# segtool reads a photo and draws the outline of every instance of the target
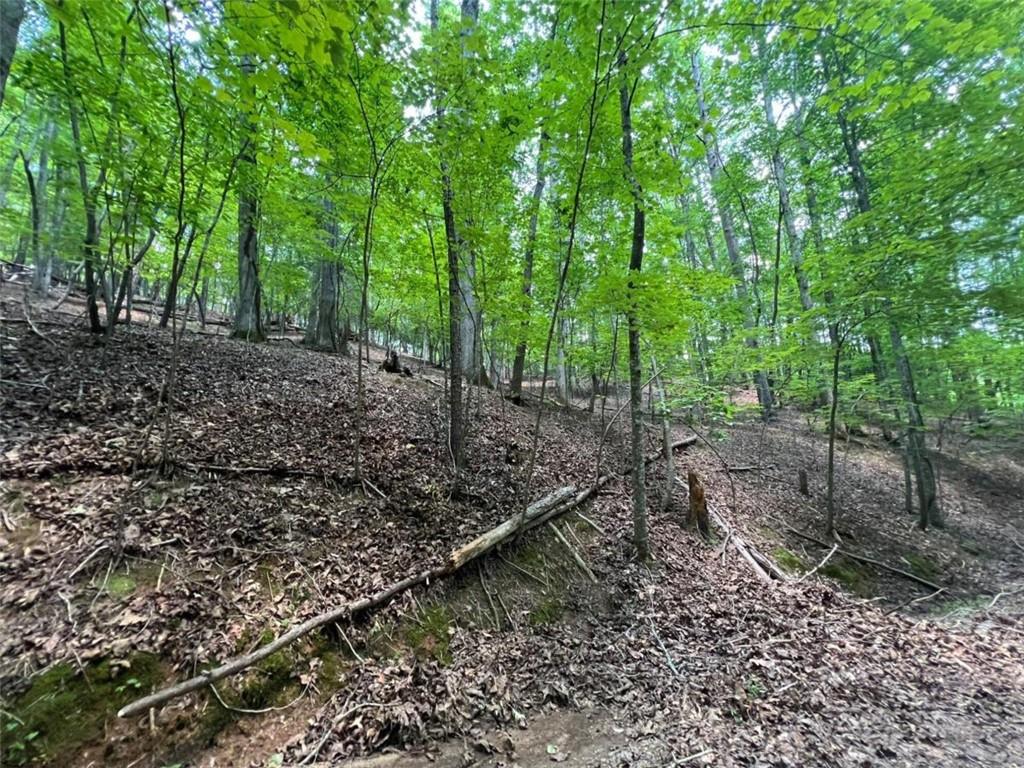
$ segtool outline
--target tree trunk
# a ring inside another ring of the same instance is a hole
[[[892,313],[892,302],[887,299],[882,304],[889,316],[889,337],[896,369],[907,413],[907,443],[906,448],[916,481],[919,509],[919,526],[925,530],[929,524],[941,527],[942,521],[937,495],[937,486],[933,464],[927,453],[925,442],[925,425],[921,412],[910,359],[904,345],[903,335],[896,319]],[[867,213],[871,209],[868,181],[861,158],[856,126],[850,123],[844,110],[840,110],[837,116],[848,161],[848,166],[860,213]],[[877,340],[872,347],[872,356],[875,360]]]
[[[31,243],[32,263],[38,268],[40,256],[41,213],[39,199],[39,189],[33,176],[27,156],[22,152],[22,161],[30,197],[30,208],[31,230],[30,239]]]
[[[704,139],[706,147],[706,158],[712,183],[712,189],[723,232],[730,264],[736,284],[736,292],[744,314],[744,326],[747,331],[745,345],[752,350],[757,350],[759,345],[754,332],[755,324],[749,300],[743,259],[738,244],[732,212],[726,203],[721,188],[725,168],[714,137],[707,131]],[[773,396],[766,371],[759,369],[754,372],[755,386],[764,419],[770,418],[773,407]],[[700,67],[697,55],[691,54],[691,65],[700,116],[704,123],[710,123],[710,114],[706,104]]]
[[[3,104],[6,84],[16,50],[19,29],[24,17],[24,0],[0,0],[0,107]]]
[[[919,525],[923,531],[930,525],[941,527],[943,523],[937,497],[937,486],[933,464],[926,449],[925,436],[926,427],[921,412],[909,358],[906,352],[898,325],[893,320],[890,324],[890,339],[907,412],[908,427],[906,447],[907,454],[917,480],[916,484],[919,508]]]
[[[462,402],[463,361],[461,327],[462,301],[460,294],[459,273],[459,241],[455,223],[452,202],[453,195],[450,178],[445,169],[442,169],[443,201],[443,211],[446,235],[448,272],[449,334],[449,446],[456,473],[456,485],[459,472],[465,465]]]
[[[252,342],[262,342],[265,338],[262,316],[258,245],[259,205],[255,147],[253,145],[253,130],[246,117],[247,144],[240,158],[239,173],[238,231],[238,273],[239,289],[232,336]],[[248,79],[254,71],[254,66],[247,55],[242,62],[242,71]]]
[[[49,154],[56,135],[56,124],[51,118],[47,123],[39,157],[38,173],[35,185],[36,204],[38,211],[38,221],[39,231],[33,234],[33,262],[34,268],[32,284],[34,292],[46,296],[49,292],[51,274],[50,257],[50,249],[41,247],[43,226],[47,223],[47,189],[49,181]]]
[[[789,190],[774,111],[774,93],[770,82],[767,57],[762,43],[762,68],[761,72],[763,101],[766,124],[772,153],[771,157],[773,173],[778,193],[780,209],[785,227],[787,243],[802,308],[806,312],[813,309],[814,304],[810,294],[809,283],[803,264],[803,244],[796,227],[795,217],[791,203]]]
[[[834,537],[835,506],[834,502],[835,496],[834,470],[835,462],[836,421],[839,391],[839,373],[842,348],[842,340],[838,338],[833,345],[833,352],[829,422],[829,434],[826,483],[826,536],[830,538]]]
[[[209,302],[209,298],[210,280],[209,276],[204,276],[200,295],[197,302],[201,329],[205,329],[207,318],[207,310]]]
[[[99,225],[96,214],[96,193],[105,175],[102,170],[96,187],[90,187],[88,180],[85,153],[81,137],[78,110],[68,57],[66,31],[63,22],[58,22],[60,48],[73,142],[77,165],[80,189],[82,193],[86,222],[86,230],[82,248],[84,265],[87,312],[91,332],[100,334],[104,329],[100,320],[97,299],[97,288],[95,266],[99,242]]]
[[[533,267],[540,206],[546,181],[545,175],[544,152],[547,137],[542,128],[539,140],[535,176],[535,182],[531,199],[531,212],[524,258],[523,275],[523,288],[525,311],[520,333],[521,337],[516,348],[510,387],[511,396],[515,399],[521,396],[522,384],[527,348],[525,337],[528,329],[529,301],[532,294],[532,285]]]
[[[314,313],[315,321],[311,323],[306,336],[306,343],[316,349],[347,352],[347,340],[343,337],[339,338],[338,322],[339,300],[339,284],[338,275],[340,267],[334,260],[337,256],[339,245],[338,222],[334,214],[334,205],[330,200],[324,200],[322,205],[325,218],[323,226],[327,236],[327,248],[332,258],[320,260],[317,270]]]
[[[645,214],[642,188],[633,170],[633,144],[631,106],[633,92],[623,72],[623,79],[619,89],[620,115],[622,135],[622,150],[627,177],[633,200],[633,216],[632,239],[629,266],[627,310],[630,392],[633,517],[633,542],[638,560],[645,563],[651,556],[646,505],[646,484],[643,445],[643,427],[640,331],[637,313],[637,281],[642,265],[645,240]],[[627,62],[623,53],[618,65],[623,69]]]

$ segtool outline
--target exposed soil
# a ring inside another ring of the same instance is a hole
[[[602,532],[573,517],[563,529],[599,579],[593,586],[544,528],[447,583],[409,592],[385,610],[307,640],[219,689],[230,706],[274,711],[252,716],[227,711],[209,694],[187,696],[149,717],[117,722],[111,712],[151,688],[265,642],[296,622],[422,569],[554,487],[593,480],[596,428],[579,409],[546,413],[535,473],[527,485],[525,472],[535,412],[473,387],[466,492],[451,499],[441,378],[426,369],[410,380],[365,366],[367,408],[361,444],[362,483],[354,477],[357,424],[355,360],[278,343],[259,346],[189,332],[182,339],[170,420],[160,392],[173,353],[169,333],[134,325],[98,340],[54,315],[34,312],[35,324],[7,321],[0,330],[4,500],[0,657],[6,713],[39,714],[55,703],[75,707],[75,691],[110,692],[70,741],[45,721],[36,736],[5,715],[4,754],[13,765],[28,758],[71,765],[268,765],[329,763],[391,749],[367,765],[465,764],[464,754],[482,765],[818,765],[1024,765],[1024,670],[1021,659],[1024,457],[1020,446],[979,444],[940,458],[947,529],[920,533],[902,511],[902,475],[897,456],[879,444],[842,446],[839,528],[845,547],[917,574],[945,588],[939,595],[884,570],[834,559],[808,580],[767,587],[729,549],[703,542],[685,527],[682,489],[666,511],[657,511],[661,463],[651,473],[652,529],[657,561],[651,570],[631,561],[628,484],[616,481],[584,511]],[[790,413],[766,428],[751,423],[698,427],[709,443],[676,456],[677,471],[697,470],[716,509],[756,546],[800,572],[815,567],[828,551],[797,537],[787,527],[819,535],[823,504],[824,438]],[[623,464],[615,439],[602,453],[606,472]],[[21,319],[22,305],[11,299],[0,308],[3,318]],[[809,498],[795,488],[798,468],[811,476]],[[724,472],[722,463],[761,469]]]

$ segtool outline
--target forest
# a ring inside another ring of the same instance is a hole
[[[999,0],[0,0],[0,765],[701,766],[1024,765],[1024,3]]]

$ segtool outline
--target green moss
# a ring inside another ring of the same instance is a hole
[[[318,684],[320,689],[326,693],[331,693],[340,689],[345,678],[346,669],[348,665],[345,657],[337,650],[325,648],[319,651],[318,655],[321,660],[321,664],[318,673]]]
[[[127,667],[106,662],[90,666],[82,672],[70,665],[57,665],[34,679],[30,687],[7,707],[2,715],[3,749],[1,763],[7,765],[24,765],[30,763],[54,763],[73,754],[82,746],[103,736],[105,723],[122,706],[162,681],[163,673],[155,656],[139,653],[131,658]]]
[[[418,655],[431,657],[444,665],[451,662],[449,629],[453,621],[450,609],[442,604],[435,604],[423,609],[405,629],[404,634],[406,642]]]
[[[806,569],[805,563],[799,556],[784,547],[779,547],[774,550],[772,554],[775,561],[781,568],[791,573],[803,573]]]
[[[109,596],[119,599],[127,596],[133,593],[137,586],[136,582],[130,575],[120,574],[116,574],[111,576],[106,580],[104,589]]]
[[[542,626],[552,624],[558,621],[564,612],[565,608],[560,598],[548,596],[544,598],[533,607],[528,614],[527,619],[531,626]]]
[[[870,577],[853,561],[842,558],[838,558],[821,568],[820,573],[838,582],[846,589],[860,596],[870,596],[873,592]]]
[[[518,548],[514,555],[513,560],[519,566],[532,571],[541,571],[547,569],[547,563],[544,553],[544,547],[539,543],[524,545]]]
[[[904,556],[904,558],[909,565],[912,572],[916,575],[929,580],[933,580],[941,575],[941,569],[928,557],[920,554],[912,553]]]

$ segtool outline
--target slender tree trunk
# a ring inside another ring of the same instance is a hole
[[[777,129],[774,111],[774,99],[775,95],[770,83],[767,57],[762,47],[762,94],[766,125],[771,146],[773,174],[778,192],[780,209],[785,228],[787,244],[802,307],[805,312],[810,311],[814,305],[810,292],[808,279],[803,264],[803,242],[797,230],[794,212],[791,204],[789,187]]]
[[[832,347],[833,353],[830,402],[829,421],[829,435],[827,467],[826,516],[826,536],[830,538],[834,536],[835,530],[835,479],[834,475],[835,459],[836,424],[839,390],[839,377],[842,342],[838,335]]]
[[[7,195],[10,189],[14,170],[20,156],[20,150],[28,143],[30,148],[27,154],[32,155],[36,137],[29,138],[29,120],[20,120],[14,138],[13,145],[14,149],[6,156],[3,167],[0,171],[0,211],[6,210]],[[33,126],[33,132],[38,136],[38,126]],[[29,105],[25,105],[27,110]]]
[[[32,283],[34,292],[44,295],[48,294],[50,282],[50,250],[42,247],[42,231],[47,219],[47,189],[49,181],[49,154],[56,135],[56,124],[51,118],[47,123],[39,156],[38,173],[34,186],[34,191],[30,189],[30,193],[34,195],[37,214],[34,218],[32,253],[34,270]]]
[[[99,241],[99,226],[96,214],[96,192],[101,184],[91,188],[88,181],[85,153],[81,137],[77,101],[72,81],[67,49],[66,32],[63,22],[58,22],[60,47],[74,148],[80,188],[82,193],[86,222],[86,231],[82,249],[83,253],[87,310],[90,328],[93,333],[101,333],[104,329],[99,316],[95,270]]]
[[[524,255],[523,278],[523,287],[525,314],[520,332],[521,338],[517,345],[513,366],[510,388],[511,396],[515,399],[520,399],[527,348],[525,337],[528,327],[529,301],[532,294],[533,267],[540,206],[546,182],[545,173],[544,154],[547,137],[542,128],[539,140],[535,174],[535,182],[531,199],[531,210],[526,247]]]
[[[943,523],[937,495],[937,484],[933,465],[926,448],[925,437],[925,424],[922,416],[910,358],[905,348],[902,332],[892,310],[892,302],[887,299],[882,303],[889,317],[889,335],[893,356],[907,415],[907,443],[906,448],[916,481],[919,509],[919,525],[924,530],[931,524],[941,528]],[[848,161],[848,166],[860,213],[867,213],[871,209],[868,179],[862,163],[856,126],[849,121],[844,110],[839,110],[838,117],[841,134]]]
[[[627,311],[630,389],[632,482],[633,494],[633,542],[637,557],[642,562],[649,561],[651,554],[646,506],[646,483],[643,439],[642,378],[639,319],[637,315],[637,283],[642,264],[645,240],[645,217],[643,192],[633,168],[633,134],[631,114],[632,90],[624,74],[619,90],[620,114],[622,137],[622,150],[627,177],[633,201],[633,226],[629,266]],[[624,55],[620,55],[619,65],[624,68],[627,62]]]
[[[706,158],[712,183],[712,188],[723,232],[730,264],[736,284],[736,292],[744,313],[744,326],[747,332],[745,339],[746,346],[752,350],[758,349],[759,345],[754,332],[755,324],[749,299],[744,264],[738,244],[732,212],[724,199],[721,187],[725,168],[714,137],[708,131],[704,137],[706,148]],[[759,368],[754,373],[755,386],[764,419],[770,418],[773,408],[773,396],[766,371]],[[710,123],[710,114],[706,103],[699,61],[697,54],[691,54],[691,65],[700,115],[703,122]]]
[[[558,397],[562,399],[563,403],[568,405],[570,401],[567,367],[565,348],[566,340],[566,324],[564,315],[558,318],[556,340],[556,388]]]
[[[449,409],[450,425],[449,444],[457,476],[465,464],[462,403],[462,364],[463,360],[461,326],[462,303],[459,280],[459,241],[453,213],[451,179],[443,168],[442,173],[443,199],[443,210],[447,245],[449,317]]]
[[[19,29],[24,17],[24,0],[0,0],[0,107],[4,100],[6,84],[11,68],[16,49]]]
[[[40,243],[41,215],[39,199],[39,191],[27,157],[22,151],[21,157],[30,197],[31,243],[32,263],[38,266],[40,259]]]
[[[919,509],[919,524],[922,530],[927,529],[930,524],[941,528],[943,523],[938,502],[936,477],[933,464],[926,448],[925,439],[926,428],[921,412],[909,358],[906,352],[900,331],[896,322],[890,322],[890,339],[896,364],[896,368],[906,406],[908,426],[906,449],[916,480]]]
[[[238,274],[239,288],[232,336],[252,342],[262,342],[265,338],[262,314],[262,299],[259,275],[259,254],[258,245],[259,205],[255,147],[251,137],[253,130],[246,117],[246,131],[249,135],[245,149],[240,158],[239,171],[238,236]],[[247,55],[242,62],[242,70],[248,78],[256,69]]]

